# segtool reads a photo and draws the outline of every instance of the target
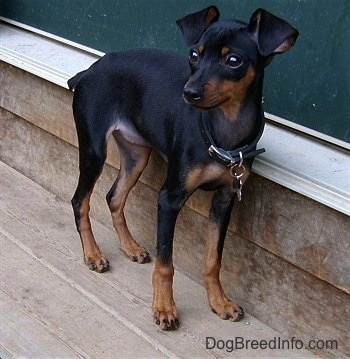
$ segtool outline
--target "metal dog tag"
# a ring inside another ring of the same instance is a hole
[[[238,201],[241,202],[242,196],[242,190],[243,184],[240,178],[238,181],[238,187],[233,189],[234,192],[236,193]]]
[[[241,188],[240,190],[239,188],[236,192],[237,194],[237,198],[239,202],[241,202],[242,196]]]

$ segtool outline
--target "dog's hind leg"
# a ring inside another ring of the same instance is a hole
[[[118,235],[122,249],[131,260],[135,262],[144,263],[150,262],[150,257],[148,252],[134,240],[128,229],[124,213],[124,208],[127,197],[130,191],[135,185],[147,164],[151,151],[150,147],[138,145],[127,140],[118,132],[114,132],[114,136],[118,146],[120,158],[120,171],[116,180],[106,197],[111,212],[113,223]]]
[[[89,216],[90,206],[90,198],[95,184],[102,171],[106,156],[106,136],[102,132],[98,137],[97,131],[92,142],[91,136],[87,135],[85,131],[81,130],[77,133],[83,134],[79,138],[79,164],[80,172],[78,185],[71,202],[73,207],[77,229],[81,239],[83,250],[85,264],[92,270],[99,272],[104,272],[110,267],[108,262],[101,252],[95,240],[92,230]],[[77,122],[77,127],[83,123]]]

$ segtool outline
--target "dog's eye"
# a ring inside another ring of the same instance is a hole
[[[192,64],[196,64],[199,60],[200,56],[199,57],[199,52],[197,50],[191,49],[189,53],[189,60]]]
[[[243,62],[243,61],[240,57],[236,55],[233,55],[227,58],[226,64],[230,66],[232,68],[238,68]]]

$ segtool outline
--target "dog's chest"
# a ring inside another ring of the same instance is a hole
[[[236,190],[235,189],[235,179],[232,175],[232,171],[228,168],[218,163],[213,162],[208,164],[196,167],[188,172],[186,176],[185,185],[186,189],[191,192],[197,188],[200,188],[206,190],[215,190],[220,187],[225,186],[232,186],[232,191]],[[250,171],[248,168],[245,168],[241,179],[243,184],[249,175]]]

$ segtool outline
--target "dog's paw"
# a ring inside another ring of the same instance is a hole
[[[151,258],[147,250],[141,246],[135,241],[132,238],[127,240],[121,241],[121,248],[125,254],[129,257],[129,259],[133,262],[141,263],[142,264],[151,262]]]
[[[215,303],[211,303],[210,306],[213,312],[218,315],[221,319],[233,321],[231,322],[237,322],[241,320],[244,316],[244,312],[243,308],[237,305],[227,298],[223,298],[221,299]]]
[[[239,307],[239,309],[227,308],[226,308],[223,310],[212,309],[213,313],[217,314],[221,319],[225,320],[229,320],[233,322],[237,322],[241,320],[244,316],[244,311],[242,307]]]
[[[154,310],[154,311],[153,315],[155,324],[157,324],[160,328],[161,329],[165,331],[173,331],[178,329],[180,324],[179,321],[175,307],[171,310],[167,311],[162,311]]]
[[[85,264],[87,265],[90,270],[95,271],[101,273],[109,270],[109,263],[107,259],[101,254],[100,255],[93,258],[89,257],[91,258],[85,257],[84,260]]]
[[[129,257],[131,261],[136,262],[142,264],[151,262],[151,258],[149,253],[144,248],[140,247],[138,250],[133,252],[134,253],[129,254]]]

